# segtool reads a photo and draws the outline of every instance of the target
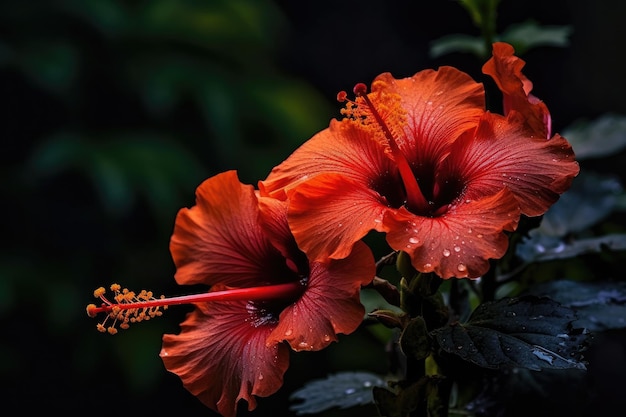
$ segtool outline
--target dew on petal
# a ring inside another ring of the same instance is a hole
[[[477,238],[483,238],[483,234],[477,234]]]
[[[264,378],[263,374],[261,372],[258,377],[259,380],[263,380]]]
[[[424,268],[427,269],[431,268],[432,266],[432,264],[430,263],[426,263],[425,265],[424,263]]]
[[[291,336],[293,333],[293,329],[288,329],[287,331],[286,329],[285,336]]]
[[[311,348],[311,347],[308,343],[304,342],[300,342],[298,345],[299,348],[304,349]]]
[[[325,336],[324,334],[323,340],[327,342],[331,340],[330,336],[327,333]]]
[[[459,252],[461,251],[461,248],[458,246],[454,246],[454,251],[458,253]]]
[[[446,249],[444,249],[443,252],[443,256],[448,257],[449,257],[451,253],[450,250]]]
[[[415,244],[419,243],[419,239],[415,238],[416,237],[412,237],[410,238],[409,239],[409,243],[414,244]]]
[[[463,272],[467,270],[467,268],[465,264],[460,263],[459,265],[458,263],[457,269],[461,272]]]

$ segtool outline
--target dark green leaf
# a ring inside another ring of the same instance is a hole
[[[540,236],[526,242],[517,248],[517,255],[527,262],[538,262],[571,258],[585,254],[594,253],[598,253],[606,250],[615,251],[621,251],[626,250],[626,234],[613,234],[600,237],[580,239],[566,243],[559,239],[550,237]]]
[[[616,177],[601,175],[586,172],[579,175],[574,181],[571,188],[552,206],[544,216],[539,227],[529,232],[529,237],[524,239],[516,248],[517,255],[526,262],[533,262],[567,258],[586,253],[597,252],[604,249],[621,250],[625,248],[626,244],[622,235],[611,235],[594,238],[577,239],[569,235],[585,231],[599,222],[617,209],[619,198],[623,193],[623,188]]]
[[[387,385],[384,380],[375,374],[364,372],[343,372],[328,376],[326,379],[315,380],[310,382],[302,388],[296,391],[291,396],[291,400],[300,399],[304,401],[291,406],[290,409],[299,415],[318,413],[336,407],[344,409],[356,406],[369,404],[373,402],[372,387],[383,387]]]
[[[400,340],[400,345],[405,355],[416,360],[421,360],[426,358],[431,352],[431,342],[424,319],[421,317],[416,317],[410,321],[402,333]]]
[[[596,158],[611,155],[621,151],[626,147],[626,116],[611,114],[606,114],[592,121],[586,120],[582,120],[577,122],[563,131],[562,134],[571,143],[576,154],[576,158],[580,160],[590,158]]]
[[[591,331],[626,328],[626,282],[577,282],[566,280],[558,280],[541,284],[532,288],[530,293],[541,296],[547,296],[553,298],[563,305],[575,309],[578,319],[572,324],[578,327],[583,327]]]
[[[573,310],[547,298],[525,297],[504,299],[479,305],[466,324],[454,323],[431,332],[443,350],[481,367],[495,369],[519,367],[536,370],[547,369],[585,368],[580,352],[585,336],[572,330],[571,324],[576,318]]]
[[[572,26],[540,26],[536,21],[527,21],[523,23],[510,25],[501,35],[500,40],[509,43],[514,46],[516,53],[521,55],[534,47],[542,46],[565,47],[569,45],[569,37],[572,32]]]
[[[442,37],[431,42],[430,47],[430,55],[432,58],[436,58],[446,54],[457,52],[470,53],[478,57],[483,57],[487,53],[483,39],[480,37],[475,37],[463,34],[450,34]]]
[[[602,175],[591,172],[584,172],[575,178],[570,189],[552,206],[544,216],[538,229],[542,234],[547,236],[562,237],[568,234],[584,231],[612,213],[616,207],[619,195],[624,191],[618,178],[614,176]]]

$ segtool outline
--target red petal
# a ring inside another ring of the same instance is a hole
[[[364,131],[348,121],[340,122],[336,120],[332,120],[329,128],[323,130],[302,145],[286,160],[272,170],[267,179],[258,183],[262,194],[284,199],[287,191],[320,173],[339,173],[360,183],[367,183],[378,178],[380,173],[390,169],[391,163],[378,143],[371,139]]]
[[[256,408],[256,396],[266,397],[274,393],[282,386],[284,373],[288,367],[289,353],[287,345],[274,343],[268,345],[266,341],[273,328],[268,325],[252,325],[245,302],[214,302],[210,304],[198,304],[196,308],[181,325],[181,331],[179,335],[166,334],[163,338],[163,347],[160,355],[167,369],[180,377],[185,387],[202,402],[225,417],[236,417],[237,403],[241,398],[247,401],[249,410]]]
[[[288,202],[277,199],[266,197],[258,197],[261,222],[261,226],[265,233],[266,238],[270,240],[273,246],[278,249],[284,258],[289,259],[294,253],[298,249],[294,238],[289,228],[287,221],[287,214]]]
[[[508,246],[508,238],[504,231],[515,231],[520,215],[518,204],[513,195],[505,188],[496,194],[473,201],[460,201],[443,216],[433,218],[416,216],[402,208],[396,212],[390,210],[385,217],[384,223],[389,229],[386,240],[394,250],[402,250],[410,255],[414,267],[421,272],[433,272],[445,279],[454,277],[459,278],[467,277],[478,278],[489,269],[489,259],[496,259],[503,256]]]
[[[442,155],[445,148],[464,131],[474,127],[485,108],[484,90],[481,84],[477,83],[468,75],[452,67],[443,67],[438,70],[423,70],[408,78],[395,79],[388,73],[380,74],[372,84],[372,93],[399,94],[401,101],[401,106],[406,112],[407,125],[403,127],[404,137],[395,138],[409,161],[430,161]]]
[[[505,115],[509,115],[510,111],[516,111],[521,113],[526,125],[535,135],[548,139],[551,135],[551,117],[546,105],[536,97],[531,94],[532,86],[531,81],[523,75],[521,71],[525,64],[523,60],[515,56],[513,47],[507,43],[499,42],[493,44],[493,57],[483,65],[483,73],[491,76],[494,80],[503,94],[504,108]]]
[[[250,277],[264,276],[262,265],[267,265],[267,257],[275,257],[278,253],[265,237],[258,221],[259,212],[254,187],[240,183],[234,170],[217,175],[203,182],[196,191],[196,205],[189,209],[181,209],[177,216],[173,235],[170,244],[170,248],[177,271],[175,277],[179,284],[205,284],[210,285],[219,282],[232,286],[243,286],[250,285]],[[262,285],[257,280],[253,285]]]
[[[570,145],[566,140],[558,135],[548,140],[541,137],[528,136],[528,132],[519,125],[498,115],[486,113],[474,135],[466,135],[455,144],[453,152],[442,166],[442,171],[459,170],[467,185],[465,194],[467,198],[474,199],[487,195],[504,186],[510,189],[517,199],[523,214],[530,216],[541,215],[569,188],[573,179],[579,172],[579,165],[574,159],[574,154]]]
[[[360,183],[336,174],[319,175],[297,187],[290,196],[290,206],[288,214],[289,223],[293,234],[299,246],[307,255],[310,260],[326,261],[328,258],[341,259],[349,255],[354,244],[372,230],[382,231],[382,222],[383,214],[388,208],[383,197],[367,187],[367,183]]]
[[[289,306],[281,313],[278,325],[267,342],[277,342],[285,339],[294,350],[321,350],[337,339],[337,333],[350,334],[362,323],[365,311],[360,302],[360,288],[372,281],[375,275],[375,262],[370,249],[362,242],[357,242],[352,253],[346,259],[330,261],[328,264],[312,263],[307,289],[297,302]]]

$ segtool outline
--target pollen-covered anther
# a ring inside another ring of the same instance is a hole
[[[87,313],[90,317],[94,317],[100,313],[104,313],[106,315],[103,321],[97,325],[97,330],[101,332],[107,332],[110,334],[117,334],[117,327],[124,329],[129,328],[130,324],[138,322],[163,315],[161,310],[165,310],[168,306],[154,305],[155,298],[152,291],[141,290],[138,294],[125,288],[123,288],[118,284],[113,284],[110,288],[113,293],[113,303],[105,297],[105,290],[102,286],[94,291],[94,296],[102,301],[100,308],[94,304],[89,304],[86,309]],[[161,295],[161,299],[166,298]]]

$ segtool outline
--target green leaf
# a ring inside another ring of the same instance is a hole
[[[626,250],[626,234],[611,234],[599,237],[578,239],[570,242],[565,242],[559,239],[542,236],[537,237],[520,245],[517,249],[518,256],[526,262],[541,262],[554,260],[571,258],[585,254],[594,253],[598,253],[606,250],[615,251],[621,251]]]
[[[446,54],[458,52],[466,53],[470,53],[478,57],[484,57],[487,53],[484,40],[480,37],[476,37],[463,34],[451,34],[442,37],[431,42],[429,53],[431,58],[436,58]]]
[[[593,226],[613,212],[616,207],[619,195],[624,191],[618,177],[598,174],[590,172],[584,172],[575,178],[570,189],[552,206],[544,216],[538,229],[543,235],[561,237],[571,233],[579,233]]]
[[[577,282],[566,280],[558,280],[540,284],[532,288],[529,293],[540,296],[548,296],[562,304],[575,310],[578,318],[573,324],[578,327],[583,327],[593,332],[614,329],[626,328],[626,282]]]
[[[410,321],[402,333],[400,340],[400,345],[403,352],[406,356],[414,359],[415,360],[422,360],[429,356],[431,352],[431,342],[424,319],[421,317],[416,317]]]
[[[500,36],[500,40],[509,43],[514,47],[517,54],[520,55],[535,47],[542,46],[565,47],[569,45],[569,38],[573,30],[571,26],[541,26],[535,21],[530,20],[522,23],[510,25]]]
[[[626,146],[626,116],[611,114],[606,114],[592,121],[586,120],[580,120],[562,131],[562,135],[571,143],[576,155],[576,159],[581,160],[591,158],[597,158],[615,154],[623,150]]]
[[[605,249],[618,250],[625,249],[624,235],[615,234],[599,237],[576,238],[571,236],[586,231],[616,210],[619,202],[619,198],[623,193],[623,188],[616,177],[603,175],[586,172],[579,175],[574,181],[571,188],[552,206],[544,216],[539,227],[530,231],[528,236],[516,248],[516,255],[526,262],[533,262],[567,258],[576,256],[586,253],[598,252]]]
[[[490,27],[494,27],[498,4],[500,0],[459,0],[459,2],[469,13],[475,25],[480,28]]]
[[[442,349],[446,352],[457,356],[480,367],[492,369],[515,368],[525,368],[533,370],[548,369],[585,369],[581,353],[586,335],[572,329],[571,323],[576,319],[574,311],[550,299],[530,296],[521,298],[510,298],[481,304],[473,313],[467,323],[454,323],[431,332]]]
[[[333,375],[329,375],[326,379],[315,380],[310,382],[302,388],[294,392],[290,397],[291,400],[303,400],[303,402],[292,405],[290,409],[300,415],[318,413],[336,407],[344,409],[360,405],[373,404],[372,387],[386,387],[385,381],[375,374],[364,372],[342,372]]]

